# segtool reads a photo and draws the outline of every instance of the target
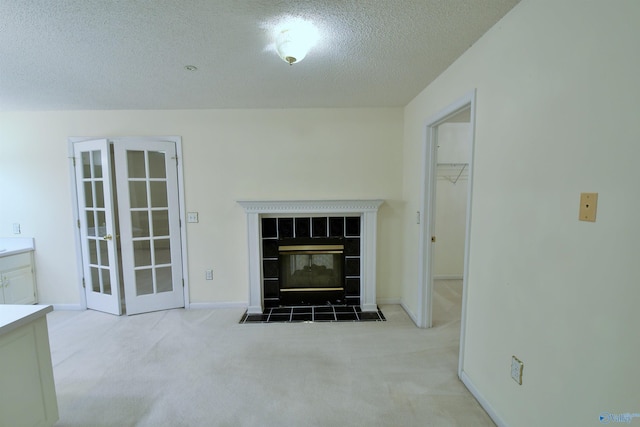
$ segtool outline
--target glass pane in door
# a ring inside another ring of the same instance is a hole
[[[165,236],[169,236],[169,219],[168,210],[154,210],[152,213],[152,221],[153,233],[155,237]]]
[[[128,150],[127,153],[128,177],[131,178],[144,178],[146,174],[145,173],[145,151],[140,151]]]
[[[91,273],[90,278],[91,276],[91,287],[93,291],[94,292],[99,293],[101,292],[100,279],[100,271],[98,268],[94,267],[90,267]]]
[[[156,274],[158,286],[157,291],[158,293],[165,292],[169,292],[173,290],[172,281],[172,271],[170,266],[166,267],[160,267],[156,269]]]
[[[136,295],[138,296],[152,294],[154,293],[153,280],[153,273],[152,269],[142,269],[140,270],[136,270],[135,276],[136,282]]]
[[[149,178],[166,178],[165,157],[165,153],[156,151],[149,151]]]
[[[149,213],[146,209],[142,211],[132,211],[131,213],[132,233],[133,237],[146,237],[150,236]]]
[[[151,207],[168,207],[167,194],[166,182],[162,181],[154,181],[150,183],[151,201]]]
[[[102,170],[102,152],[97,150],[92,152],[93,158],[93,177],[96,178],[101,178],[103,177]]]
[[[111,284],[110,273],[108,269],[102,269],[102,275],[103,293],[107,295],[111,295]]]
[[[158,265],[171,264],[171,254],[170,239],[156,239],[154,242],[154,247],[155,263]]]
[[[141,181],[130,181],[129,185],[130,203],[130,208],[145,208],[148,206],[147,199],[147,184],[145,181]]]
[[[151,256],[150,241],[133,241],[134,255],[134,266],[136,267],[151,266]]]

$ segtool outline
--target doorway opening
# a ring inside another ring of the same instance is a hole
[[[432,324],[436,326],[446,323],[459,321],[461,316],[461,305],[463,282],[465,237],[468,190],[470,143],[469,139],[470,119],[470,109],[465,109],[437,126],[437,150],[434,231],[433,259],[432,268],[433,285]]]
[[[438,280],[437,285],[447,287],[445,293],[453,294],[461,292],[461,296],[452,295],[452,302],[461,300],[460,313],[460,346],[458,374],[461,375],[464,349],[465,326],[469,255],[475,124],[475,91],[472,91],[427,120],[425,128],[424,149],[422,160],[423,175],[421,193],[422,200],[421,205],[423,220],[420,225],[418,327],[429,328],[433,326],[434,281]],[[443,279],[452,283],[442,283]],[[459,311],[454,308],[453,313]]]
[[[185,241],[184,230],[181,226],[184,213],[180,138],[176,137],[160,138],[126,138],[104,139],[70,138],[69,143],[72,173],[76,196],[73,201],[77,225],[76,232],[82,303],[83,307],[118,315],[125,313],[129,315],[167,309],[185,307],[187,291],[185,280]]]

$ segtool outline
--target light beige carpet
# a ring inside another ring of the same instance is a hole
[[[174,310],[127,317],[118,317],[93,311],[75,312],[56,311],[48,315],[52,356],[60,416],[59,426],[414,426],[494,426],[492,422],[457,377],[460,284],[454,282],[436,284],[434,328],[426,330],[417,329],[400,306],[381,305],[387,322],[334,323],[238,324],[243,309],[207,310]]]

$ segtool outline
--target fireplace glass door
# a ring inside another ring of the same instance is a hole
[[[280,246],[280,292],[305,291],[341,291],[344,287],[343,260],[343,245],[304,245],[296,246]]]

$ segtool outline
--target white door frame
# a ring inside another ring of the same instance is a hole
[[[180,136],[135,137],[116,137],[108,138],[98,136],[94,137],[68,137],[69,168],[72,178],[70,183],[72,191],[72,202],[74,227],[74,236],[76,248],[76,261],[78,276],[78,291],[80,295],[80,308],[85,311],[87,308],[86,296],[82,281],[83,273],[83,263],[81,251],[81,240],[80,231],[76,225],[79,219],[78,214],[78,203],[76,191],[76,186],[75,169],[73,164],[74,150],[74,143],[98,139],[106,139],[110,142],[117,144],[119,142],[126,140],[170,141],[176,143],[177,163],[177,172],[179,199],[179,213],[181,226],[180,228],[182,259],[182,271],[184,283],[183,291],[184,295],[185,309],[190,309],[189,290],[189,285],[186,224],[186,213],[184,197],[184,181],[182,151],[182,142]]]
[[[470,109],[470,130],[469,135],[470,141],[469,170],[464,257],[463,284],[459,360],[458,374],[461,375],[465,340],[466,308],[469,257],[472,198],[473,168],[475,132],[475,113],[476,93],[474,89],[425,121],[423,138],[424,142],[421,164],[422,175],[421,190],[421,212],[419,249],[418,304],[418,326],[422,328],[430,328],[432,324],[432,304],[433,272],[432,267],[433,251],[432,236],[434,236],[435,214],[435,202],[437,151],[437,127],[461,111]]]

